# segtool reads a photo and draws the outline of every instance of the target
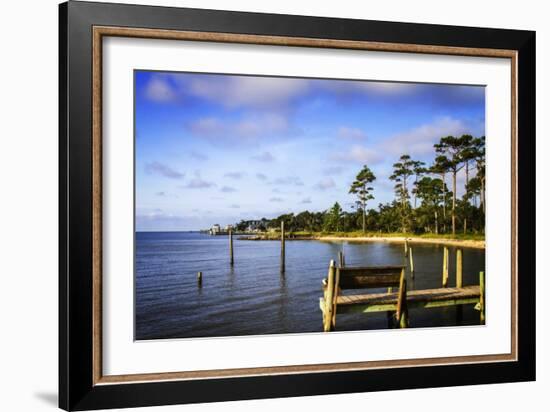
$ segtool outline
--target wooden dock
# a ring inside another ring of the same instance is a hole
[[[443,262],[443,276],[441,288],[408,291],[404,265],[392,266],[353,267],[345,266],[343,254],[339,255],[339,267],[335,266],[334,261],[330,262],[327,279],[323,279],[323,295],[320,299],[319,305],[323,315],[323,327],[325,332],[334,330],[336,325],[336,315],[350,313],[363,313],[388,312],[388,319],[394,319],[399,326],[403,328],[408,326],[408,310],[412,308],[419,308],[426,309],[452,306],[473,305],[480,313],[480,325],[485,323],[485,279],[484,272],[479,272],[479,285],[462,286],[462,250],[457,250],[457,287],[447,287],[448,277],[448,249],[445,247]],[[348,289],[381,289],[388,288],[385,292],[350,294],[343,294],[342,291]],[[413,277],[413,265],[411,257],[410,268]]]
[[[443,288],[419,290],[408,291],[406,295],[407,308],[432,308],[448,306],[453,306],[479,303],[480,295],[480,286],[467,286],[460,288]],[[337,313],[367,313],[389,311],[397,311],[398,292],[392,293],[378,293],[355,295],[341,295],[336,298]],[[324,298],[320,298],[320,305],[322,311],[326,305]]]

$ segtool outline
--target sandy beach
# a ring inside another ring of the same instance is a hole
[[[457,246],[481,249],[485,249],[485,240],[466,240],[456,239],[434,238],[408,237],[349,237],[327,236],[321,236],[314,238],[321,241],[346,241],[352,243],[380,242],[397,243],[404,243],[406,239],[411,244],[417,243],[432,244],[440,244],[452,246]]]
[[[314,235],[309,236],[302,236],[290,237],[286,239],[291,241],[310,240],[314,240],[330,242],[341,242],[346,241],[350,243],[386,242],[389,243],[404,243],[406,239],[410,244],[439,244],[444,245],[465,247],[479,249],[485,249],[485,240],[450,239],[442,238],[436,238],[401,236],[365,236],[353,237],[329,235],[324,236]],[[279,236],[254,235],[252,236],[243,236],[239,239],[256,241],[267,240],[279,240]]]

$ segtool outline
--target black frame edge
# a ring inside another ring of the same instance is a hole
[[[534,380],[536,376],[535,357],[535,66],[535,33],[530,31],[492,29],[281,15],[70,1],[59,6],[59,406],[66,410],[84,410],[267,398],[481,384],[526,381]],[[509,49],[518,50],[518,175],[520,184],[518,194],[518,243],[522,245],[518,255],[518,277],[518,361],[378,370],[214,379],[210,380],[119,384],[94,386],[92,380],[92,246],[91,100],[91,28],[93,24],[138,27],[345,39]]]
[[[517,93],[518,97],[517,112],[518,126],[518,193],[518,218],[517,222],[518,230],[518,338],[518,359],[527,380],[536,380],[536,228],[536,80],[536,32],[531,32],[518,51],[517,63],[518,67]]]
[[[68,105],[67,96],[67,76],[68,58],[67,54],[68,32],[68,8],[67,3],[63,3],[58,6],[59,37],[58,42],[59,76],[58,81],[58,103],[59,107],[58,122],[59,133],[58,142],[58,200],[59,204],[58,219],[59,223],[58,244],[59,298],[58,321],[58,363],[58,406],[65,410],[69,409],[68,397],[69,393],[68,383],[69,377],[67,369],[68,365],[67,355],[68,351],[67,340],[68,336],[67,309],[67,282],[68,278],[67,269],[67,239],[66,235],[67,199],[67,140],[68,133],[67,126],[67,109]]]

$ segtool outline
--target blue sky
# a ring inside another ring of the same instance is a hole
[[[336,200],[348,211],[355,200],[347,191],[362,165],[367,164],[375,174],[373,207],[393,199],[392,165],[403,154],[430,163],[434,157],[433,145],[442,136],[468,134],[480,136],[485,134],[485,87],[336,80],[135,71],[136,230],[197,230],[218,223],[224,225],[244,219],[268,218],[291,212],[327,210]],[[459,183],[465,178],[460,174]]]

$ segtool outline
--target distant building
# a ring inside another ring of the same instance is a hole
[[[210,229],[210,233],[211,235],[215,235],[220,234],[221,230],[221,226],[218,224],[214,224]]]
[[[264,230],[264,225],[262,221],[260,220],[251,220],[253,221],[248,221],[247,224],[246,231],[249,232],[256,232]]]

